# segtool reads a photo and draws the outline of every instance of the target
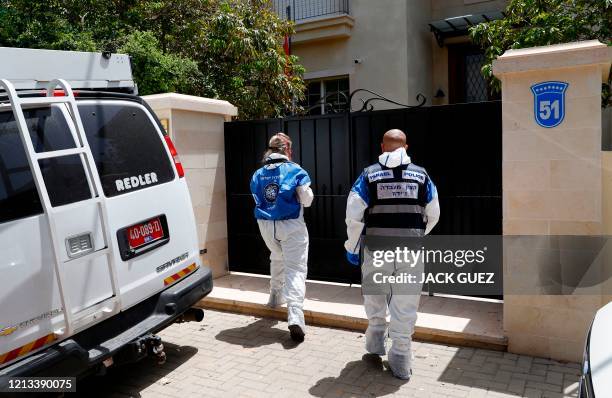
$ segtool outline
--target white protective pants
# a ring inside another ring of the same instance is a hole
[[[271,275],[270,288],[272,294],[281,292],[287,303],[289,325],[299,325],[304,331],[305,325],[303,311],[303,304],[305,293],[305,284],[307,273],[308,248],[309,240],[307,228],[302,215],[297,219],[273,221],[269,220],[258,220],[260,232],[270,252],[270,271]]]
[[[390,318],[388,333],[393,342],[391,350],[394,354],[411,356],[410,349],[411,340],[417,318],[417,314],[420,298],[420,294],[416,295],[364,295],[364,305],[368,321],[368,332],[366,335],[366,340],[368,335],[375,338],[381,334],[386,334],[387,324],[386,320],[388,311]],[[365,342],[371,347],[380,347],[380,342]]]

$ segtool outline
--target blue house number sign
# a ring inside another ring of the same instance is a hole
[[[565,93],[569,83],[557,81],[548,81],[536,84],[530,87],[534,97],[534,114],[536,123],[545,128],[552,128],[558,126],[563,120],[565,116]]]

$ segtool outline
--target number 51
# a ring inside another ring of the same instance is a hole
[[[553,100],[552,105],[550,101],[541,101],[539,104],[539,111],[541,119],[548,120],[554,111],[554,118],[559,120],[559,100]]]

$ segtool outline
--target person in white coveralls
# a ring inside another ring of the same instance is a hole
[[[253,174],[250,186],[256,204],[254,212],[262,236],[270,252],[270,270],[271,276],[268,306],[275,307],[287,303],[289,331],[292,339],[298,342],[303,342],[305,334],[305,324],[303,311],[309,240],[307,228],[303,216],[303,208],[311,206],[314,196],[310,187],[311,181],[308,173],[297,164],[291,161],[292,151],[292,142],[287,134],[279,133],[269,139],[268,148],[264,156],[264,165]]]
[[[421,237],[429,233],[439,220],[440,211],[436,187],[424,169],[412,163],[406,151],[408,147],[405,134],[400,130],[393,129],[385,133],[381,145],[382,153],[379,157],[378,162],[365,168],[351,189],[347,202],[346,219],[348,239],[345,244],[347,259],[351,264],[360,265],[360,248],[362,235],[403,237]],[[364,305],[368,320],[368,327],[366,331],[366,350],[373,354],[386,355],[385,341],[387,334],[387,310],[390,316],[388,334],[393,342],[388,354],[389,366],[393,374],[400,379],[409,379],[411,374],[411,339],[416,321],[420,294],[414,295],[364,295]]]

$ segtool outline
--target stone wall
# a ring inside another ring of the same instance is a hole
[[[600,235],[606,228],[603,212],[604,204],[610,200],[605,195],[609,174],[602,172],[602,157],[601,88],[602,78],[607,78],[612,54],[606,46],[596,41],[573,43],[508,51],[494,63],[494,74],[502,80],[503,122],[503,235]],[[595,311],[610,300],[597,289],[587,295],[546,295],[542,292],[531,295],[504,294],[504,328],[509,341],[509,351],[563,360],[580,361],[587,331]],[[565,96],[565,119],[554,128],[544,128],[536,123],[532,85],[548,81],[560,81],[569,83]],[[537,258],[526,256],[517,256],[507,253],[504,262],[504,271],[518,267],[525,270],[536,269]],[[517,286],[511,286],[505,279],[504,292],[513,292]],[[532,273],[526,272],[524,278],[538,278]]]
[[[214,278],[228,274],[227,232],[224,143],[224,122],[237,114],[237,108],[225,101],[216,100],[170,93],[143,97],[166,126],[171,138],[175,144],[185,171],[185,177],[188,184],[197,225],[200,249],[207,249],[202,256],[203,263],[212,269]]]

